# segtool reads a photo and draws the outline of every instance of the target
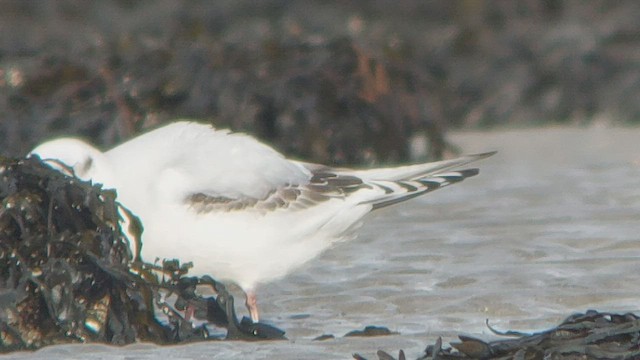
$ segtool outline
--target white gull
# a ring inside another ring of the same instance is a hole
[[[246,294],[246,303],[253,321],[259,321],[256,292],[256,285],[280,278],[319,254],[338,241],[349,238],[364,216],[372,210],[413,198],[477,174],[477,169],[454,170],[466,164],[489,156],[494,153],[477,154],[437,162],[397,167],[360,170],[338,168],[289,160],[273,149],[247,135],[192,122],[179,121],[141,135],[104,153],[83,141],[72,138],[62,138],[43,143],[31,152],[44,160],[57,160],[72,168],[77,177],[103,184],[105,188],[116,189],[119,201],[141,219],[144,227],[142,257],[147,260],[177,258],[183,262],[192,261],[194,266],[190,272],[196,275],[207,275],[237,283]],[[48,162],[55,168],[63,170],[56,162]]]

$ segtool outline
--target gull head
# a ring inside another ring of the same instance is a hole
[[[36,155],[51,167],[67,175],[77,177],[83,180],[92,180],[108,186],[112,186],[112,174],[107,157],[102,152],[91,145],[81,140],[73,138],[62,138],[50,141],[41,144],[31,151],[28,156]]]

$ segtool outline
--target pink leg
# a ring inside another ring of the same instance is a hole
[[[257,303],[257,299],[256,294],[254,290],[249,290],[245,292],[246,296],[246,305],[249,311],[252,321],[255,323],[259,322],[259,313]]]
[[[185,309],[185,317],[184,317],[186,321],[190,322],[195,312],[195,308],[193,305],[189,304]]]

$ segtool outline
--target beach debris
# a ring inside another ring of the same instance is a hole
[[[619,314],[589,310],[584,313],[579,313],[569,316],[557,327],[537,333],[529,334],[511,331],[503,332],[496,331],[489,326],[489,329],[497,335],[515,337],[511,339],[503,339],[491,341],[487,341],[469,336],[459,335],[459,342],[451,342],[451,347],[443,348],[442,339],[438,338],[434,345],[429,345],[419,360],[491,359],[640,359],[640,317],[631,313]],[[380,360],[387,360],[396,359],[380,350],[377,354]],[[366,359],[360,355],[356,354],[355,359]],[[403,358],[403,353],[398,359]]]

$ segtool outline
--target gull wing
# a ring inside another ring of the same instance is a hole
[[[485,153],[437,162],[392,168],[364,170],[334,169],[322,165],[306,164],[312,175],[307,184],[289,184],[275,188],[262,199],[249,197],[239,198],[213,197],[200,193],[192,195],[188,200],[190,205],[200,212],[245,210],[252,209],[263,212],[281,209],[304,209],[324,202],[331,199],[340,199],[344,200],[355,199],[357,204],[370,205],[373,210],[395,204],[461,181],[469,177],[477,175],[479,170],[475,168],[456,170],[451,169],[493,155],[493,153]]]

